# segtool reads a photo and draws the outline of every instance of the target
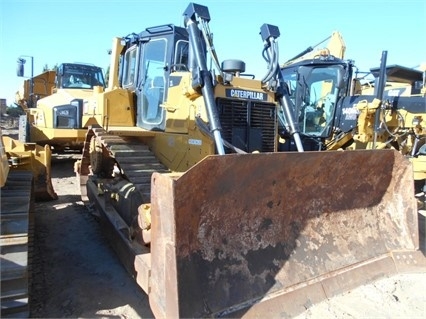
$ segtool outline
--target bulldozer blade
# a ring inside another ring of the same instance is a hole
[[[36,201],[45,201],[54,200],[59,198],[54,190],[51,179],[51,150],[49,145],[41,146],[34,143],[25,143],[11,138],[11,137],[4,135],[2,138],[8,158],[10,166],[12,170],[24,170],[33,172],[34,182],[34,196]]]
[[[349,152],[333,151],[327,152],[240,154],[207,157],[186,172],[179,175],[154,173],[152,177],[151,208],[152,217],[151,270],[149,299],[154,315],[159,318],[198,317],[233,317],[262,318],[270,316],[288,318],[300,313],[310,305],[370,281],[399,272],[418,271],[426,266],[425,258],[419,249],[418,224],[412,167],[408,160],[394,150],[362,150]]]

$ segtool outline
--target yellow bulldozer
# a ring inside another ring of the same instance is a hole
[[[210,15],[207,7],[191,2],[184,12],[185,27],[158,25],[113,41],[108,89],[83,101],[82,122],[91,124],[87,131],[81,158],[75,165],[84,203],[99,214],[107,237],[128,271],[148,296],[155,318],[219,317],[291,317],[305,310],[305,306],[380,277],[417,269],[426,265],[419,247],[418,223],[411,162],[395,150],[369,150],[317,152],[302,151],[304,139],[293,111],[292,93],[278,64],[278,27],[262,24],[260,34],[264,44],[263,53],[266,63],[266,75],[260,80],[245,75],[245,63],[240,60],[226,60],[219,64],[209,27]],[[300,152],[281,152],[281,118],[290,131],[289,135],[300,147]],[[343,65],[329,69],[337,74],[339,89],[343,84]],[[209,56],[214,70],[207,67]]]
[[[12,171],[28,171],[32,172],[34,180],[34,192],[35,200],[40,201],[47,201],[57,199],[57,195],[52,185],[51,178],[51,159],[52,155],[50,147],[46,145],[42,147],[34,143],[24,143],[3,134],[1,137],[4,148],[8,158],[8,162]]]
[[[43,146],[47,144],[51,146],[55,152],[62,152],[68,150],[81,150],[88,124],[82,122],[83,99],[90,97],[93,93],[103,91],[105,86],[104,76],[101,68],[93,65],[78,63],[63,63],[58,66],[56,71],[48,71],[24,81],[23,88],[16,93],[16,104],[26,111],[26,115],[21,118],[22,125],[20,129],[19,140],[23,142],[32,142]],[[23,75],[23,65],[19,64],[18,69],[18,77]],[[18,63],[23,63],[19,59]]]
[[[3,139],[0,139],[0,153],[1,157],[0,168],[0,191],[1,201],[0,224],[1,231],[0,236],[1,260],[0,258],[1,280],[0,292],[1,308],[1,318],[29,317],[29,267],[28,252],[30,245],[30,231],[33,226],[33,202],[34,198],[33,189],[33,174],[29,171],[11,171],[9,165],[9,160],[3,144]]]
[[[35,144],[22,143],[2,133],[0,129],[0,153],[1,157],[0,168],[0,187],[1,205],[0,220],[1,290],[0,294],[2,318],[22,318],[29,317],[30,279],[30,260],[29,256],[32,245],[34,225],[34,201],[54,200],[58,197],[52,186],[50,175],[51,150],[48,146],[42,147]]]

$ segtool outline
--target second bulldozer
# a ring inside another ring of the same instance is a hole
[[[219,64],[209,28],[210,15],[207,7],[191,3],[184,12],[185,28],[169,24],[156,26],[113,41],[109,87],[83,102],[82,122],[93,124],[87,131],[82,157],[75,166],[80,181],[82,197],[89,207],[100,215],[105,234],[128,271],[147,294],[152,310],[156,318],[219,317],[291,317],[305,310],[306,306],[366,282],[399,272],[412,271],[424,266],[423,256],[419,250],[418,224],[411,163],[395,150],[368,150],[348,152],[279,152],[278,115],[282,111],[287,125],[294,128],[292,137],[301,142],[293,115],[290,95],[280,76],[277,36],[279,28],[264,24],[261,29],[267,73],[260,81],[244,75],[246,65],[240,60],[226,60]],[[208,68],[207,56],[211,56],[216,72]]]
[[[50,171],[51,166],[51,150],[47,145],[44,147],[34,144],[23,143],[3,134],[0,129],[0,198],[1,202],[0,219],[0,257],[1,282],[0,286],[1,318],[28,318],[30,314],[31,284],[31,250],[34,245],[34,201],[57,200],[57,195],[52,187]]]

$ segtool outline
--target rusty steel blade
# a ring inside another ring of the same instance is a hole
[[[152,223],[150,304],[156,317],[182,317],[231,316],[234,311],[240,316],[256,310],[259,304],[268,305],[273,298],[286,294],[294,296],[299,288],[312,287],[298,299],[318,300],[349,287],[398,270],[392,253],[418,252],[418,224],[411,163],[394,150],[360,151],[346,152],[278,153],[214,156],[208,157],[185,173],[178,175],[154,173],[152,180]],[[354,277],[344,273],[351,270]]]

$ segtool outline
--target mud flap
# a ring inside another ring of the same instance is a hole
[[[269,311],[279,311],[275,316],[290,317],[305,310],[305,306],[366,282],[424,263],[424,257],[418,250],[418,224],[412,167],[409,161],[394,150],[365,151],[365,150],[347,152],[277,153],[241,155],[209,156],[182,175],[156,174],[152,178],[152,201],[151,286],[149,296],[151,307],[157,318],[198,317],[265,317]]]

